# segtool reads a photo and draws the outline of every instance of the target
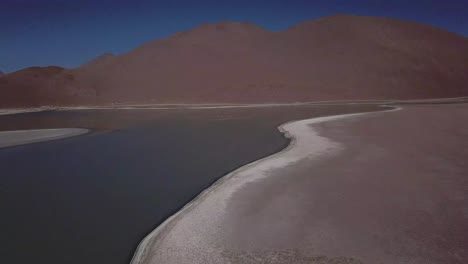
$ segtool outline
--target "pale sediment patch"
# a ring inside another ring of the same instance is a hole
[[[47,110],[47,108],[18,108],[16,109],[0,109],[0,115],[11,115],[15,114],[28,113],[39,112]]]
[[[8,147],[27,144],[40,142],[61,139],[81,135],[90,131],[88,129],[80,128],[61,128],[59,129],[46,129],[26,130],[4,131],[0,131],[0,148],[4,147]]]
[[[226,205],[232,195],[242,187],[251,182],[267,177],[268,173],[288,166],[305,159],[317,159],[325,155],[332,154],[340,150],[341,145],[319,135],[311,126],[318,123],[344,118],[359,116],[368,113],[359,113],[315,118],[291,122],[281,125],[279,129],[291,142],[288,147],[280,152],[244,166],[226,175],[188,204],[180,211],[168,219],[144,239],[140,244],[132,260],[131,264],[157,263],[230,263],[223,255],[228,238],[221,227],[226,218]]]

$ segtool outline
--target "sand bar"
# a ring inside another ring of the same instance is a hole
[[[53,140],[66,138],[81,135],[90,131],[88,129],[78,128],[62,128],[58,129],[48,129],[26,130],[4,131],[0,131],[0,148],[4,147],[8,147],[27,144],[40,142]]]
[[[50,108],[46,108],[40,107],[42,108],[23,108],[5,109],[0,109],[0,115],[10,115],[28,113],[39,112],[44,111],[49,109]]]

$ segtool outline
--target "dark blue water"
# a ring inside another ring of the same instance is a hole
[[[121,264],[128,263],[139,241],[149,232],[224,174],[245,164],[280,150],[288,144],[275,127],[287,121],[318,116],[372,110],[373,107],[288,107],[260,109],[193,110],[189,111],[156,111],[152,110],[49,112],[0,117],[0,130],[60,127],[85,127],[95,129],[91,134],[60,140],[0,149],[0,232],[1,263],[46,263],[50,264],[77,263]]]

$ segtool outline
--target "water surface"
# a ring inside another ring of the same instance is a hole
[[[374,106],[298,106],[269,108],[188,110],[143,110],[57,111],[0,116],[0,130],[78,127],[93,129],[91,133],[73,138],[0,149],[0,165],[1,251],[2,261],[6,263],[30,263],[69,264],[98,263],[120,264],[128,263],[139,241],[149,232],[223,175],[245,164],[278,151],[289,143],[277,130],[277,126],[288,121],[326,115],[375,110]]]

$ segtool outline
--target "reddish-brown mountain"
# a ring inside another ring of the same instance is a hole
[[[75,69],[67,70],[56,68],[31,68],[7,75],[0,80],[0,89],[9,96],[0,98],[0,106],[40,104],[90,104],[131,101],[136,102],[220,103],[227,102],[288,102],[326,100],[365,99],[405,99],[468,96],[468,41],[465,37],[426,25],[393,19],[344,15],[337,15],[302,23],[280,32],[272,32],[249,23],[223,22],[215,24],[205,24],[186,32],[181,32],[162,40],[153,41],[125,54],[117,56],[107,55]]]

